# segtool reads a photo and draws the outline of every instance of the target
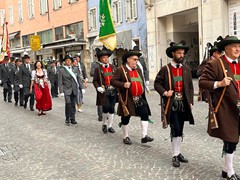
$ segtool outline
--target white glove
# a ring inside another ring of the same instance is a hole
[[[85,92],[85,89],[82,89],[82,94],[85,94],[86,90]]]
[[[13,86],[15,85],[11,85],[11,88],[15,87]]]
[[[64,97],[64,93],[61,93],[60,96],[63,97]]]
[[[22,83],[21,85],[20,83],[19,86],[22,90],[23,86]]]
[[[150,82],[149,81],[145,81],[146,86],[148,86]]]
[[[2,84],[2,80],[0,80],[0,84]]]
[[[104,91],[105,90],[101,87],[98,87],[97,90],[98,92],[103,93]]]

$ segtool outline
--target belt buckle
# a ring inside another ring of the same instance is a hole
[[[139,99],[139,96],[133,96],[133,100],[135,101],[139,101],[140,97]]]
[[[183,96],[181,92],[175,92],[175,98],[173,99],[178,100],[182,100],[183,98]]]

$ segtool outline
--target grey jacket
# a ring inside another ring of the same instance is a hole
[[[80,88],[81,84],[78,77],[77,76],[78,85],[72,76],[70,74],[67,69],[64,69],[66,68],[62,66],[61,68],[60,66],[58,78],[59,90],[60,93],[64,93],[66,95],[71,95],[73,93],[75,95],[77,95],[78,91],[78,88]]]

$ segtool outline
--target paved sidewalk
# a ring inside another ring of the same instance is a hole
[[[46,116],[37,117],[37,112],[31,112],[29,109],[25,110],[21,107],[15,107],[13,103],[4,103],[2,96],[2,89],[0,89],[0,108],[2,112],[0,119],[0,166],[1,164],[0,176],[2,180],[11,179],[30,180],[49,179],[89,180],[108,179],[134,179],[138,180],[143,179],[147,180],[152,179],[164,179],[177,180],[182,179],[186,180],[191,179],[198,180],[221,179],[220,176],[223,160],[221,157],[222,141],[209,137],[206,132],[207,126],[207,104],[202,102],[195,101],[193,112],[195,119],[195,126],[185,124],[185,134],[181,149],[183,154],[189,159],[189,164],[182,164],[180,168],[173,168],[171,165],[171,145],[169,137],[169,128],[164,131],[161,127],[160,116],[159,95],[154,91],[147,95],[152,113],[151,119],[156,122],[149,127],[149,136],[156,138],[152,143],[144,144],[140,144],[141,134],[140,123],[138,118],[131,118],[129,135],[133,143],[130,147],[122,143],[122,134],[121,129],[116,126],[121,119],[115,115],[114,127],[117,133],[113,134],[103,134],[101,130],[101,122],[97,122],[95,101],[96,93],[92,85],[90,83],[84,98],[83,113],[78,113],[77,116],[78,125],[66,127],[64,121],[64,101],[62,97],[53,99],[53,110],[48,112]],[[238,149],[235,155],[234,165],[236,172],[240,174],[240,154]],[[195,87],[198,81],[194,80]]]

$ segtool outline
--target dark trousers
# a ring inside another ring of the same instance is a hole
[[[12,97],[12,88],[10,84],[6,83],[4,84],[3,85],[3,89],[4,101],[8,101],[6,100],[11,101]]]
[[[184,123],[184,115],[183,113],[185,112],[181,112],[171,111],[170,123],[171,131],[171,137],[180,137],[178,136],[182,137],[183,133]]]
[[[75,105],[77,96],[72,93],[71,95],[64,95],[65,99],[65,116],[67,120],[75,120],[76,108],[76,106]]]
[[[52,97],[58,96],[58,81],[52,81],[51,84],[51,93]]]
[[[23,89],[19,89],[19,91],[14,91],[14,99],[16,104],[18,104],[19,101],[21,106],[22,104],[23,106]]]
[[[103,117],[102,116],[103,111],[102,106],[97,106],[97,112],[99,117]]]
[[[115,102],[116,97],[114,96],[108,95],[106,96],[105,105],[102,106],[102,109],[103,113],[107,113],[114,114]]]
[[[139,103],[139,105],[135,107],[135,112],[136,110],[137,116],[139,116],[141,119],[141,121],[148,121],[149,119],[149,114],[146,101],[142,99],[141,100],[141,106]],[[131,116],[123,116],[122,115],[121,120],[122,125],[126,125],[129,124],[129,123]]]
[[[232,154],[236,149],[236,147],[238,143],[236,143],[228,142],[224,141],[223,149],[223,153],[225,153]]]
[[[30,108],[33,108],[34,104],[34,93],[27,93],[29,94],[25,94],[24,97],[24,104],[27,105],[29,97],[30,99]]]

